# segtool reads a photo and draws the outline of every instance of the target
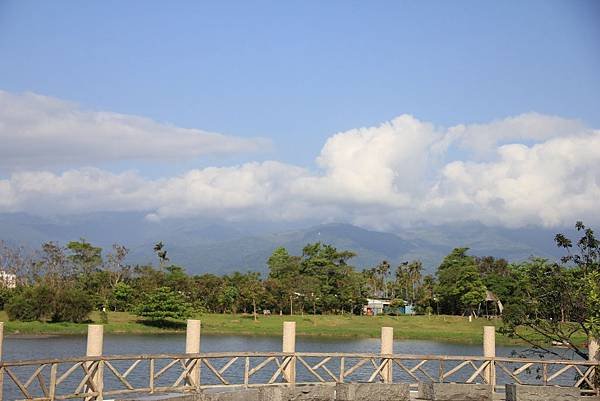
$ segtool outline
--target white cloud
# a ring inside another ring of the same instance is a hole
[[[424,123],[407,114],[376,127],[360,128],[337,134],[328,139],[317,160],[318,165],[324,169],[324,175],[320,177],[308,177],[298,182],[297,191],[318,199],[327,199],[333,202],[385,205],[392,207],[405,207],[409,205],[413,197],[417,196],[425,189],[423,179],[427,174],[427,170],[437,163],[437,157],[434,145],[442,139],[443,135],[430,124]]]
[[[0,91],[0,167],[12,170],[56,166],[83,166],[106,161],[133,160],[174,160],[189,159],[207,155],[255,152],[269,146],[269,142],[263,139],[249,139],[181,127],[157,122],[148,118],[116,113],[84,110],[74,103],[32,93],[16,94]]]
[[[498,120],[484,124],[462,124],[451,127],[448,131],[447,141],[456,142],[463,148],[473,151],[476,157],[488,157],[494,154],[499,144],[531,142],[537,142],[567,135],[572,135],[585,130],[583,124],[576,120],[568,119],[536,113],[527,113],[516,116]]]
[[[207,216],[235,220],[329,220],[346,221],[373,227],[398,226],[417,221],[434,223],[477,220],[487,224],[510,226],[572,224],[577,218],[598,224],[597,202],[600,197],[600,133],[570,120],[531,113],[488,124],[466,125],[444,129],[405,115],[379,126],[356,129],[336,134],[329,138],[317,159],[318,171],[272,161],[227,167],[195,169],[178,176],[153,180],[147,179],[134,172],[112,173],[94,168],[77,168],[58,174],[42,171],[18,172],[0,182],[0,211],[25,211],[39,213],[74,213],[105,210],[145,211],[150,219],[193,216]],[[455,149],[468,145],[479,154],[463,160],[455,160]]]
[[[425,208],[438,218],[447,221],[465,219],[470,215],[484,223],[517,227],[529,224],[552,226],[568,224],[583,218],[598,221],[597,207],[600,196],[600,130],[586,134],[556,138],[531,146],[515,144],[501,146],[497,151],[499,159],[492,162],[472,162],[456,161],[445,166],[440,179],[427,197]]]

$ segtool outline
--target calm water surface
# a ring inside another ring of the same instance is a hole
[[[3,360],[56,358],[85,355],[86,343],[86,336],[19,337],[14,336],[4,339]],[[165,335],[104,335],[104,355],[181,353],[185,352],[185,335],[181,334]],[[201,346],[202,352],[241,351],[281,351],[281,337],[240,336],[236,335],[203,335]],[[297,351],[312,352],[379,352],[380,343],[379,339],[340,339],[305,337],[299,336],[296,341]],[[482,355],[482,345],[470,345],[414,340],[396,340],[394,346],[395,353],[414,354],[475,355]],[[497,355],[510,356],[515,347],[499,347],[497,349]]]

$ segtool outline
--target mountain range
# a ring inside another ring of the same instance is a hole
[[[357,256],[350,262],[360,269],[374,266],[384,259],[393,265],[408,260],[418,259],[422,261],[426,272],[433,273],[443,257],[456,247],[469,247],[471,254],[481,256],[488,255],[519,261],[535,255],[556,260],[562,253],[553,243],[553,237],[558,232],[574,235],[571,230],[532,227],[513,229],[486,226],[479,223],[465,223],[449,225],[425,225],[403,229],[396,232],[375,231],[348,224],[336,223],[311,225],[307,227],[280,224],[236,223],[203,219],[167,220],[156,222],[149,221],[140,213],[119,213],[107,212],[70,216],[42,217],[19,213],[0,213],[0,238],[10,243],[34,247],[51,240],[62,244],[82,238],[107,250],[114,243],[121,243],[130,249],[128,261],[132,263],[157,263],[152,248],[160,240],[165,244],[171,262],[185,267],[190,274],[198,274],[207,272],[220,274],[248,270],[267,272],[266,261],[275,248],[283,245],[291,254],[300,254],[306,244],[318,241],[356,252]]]

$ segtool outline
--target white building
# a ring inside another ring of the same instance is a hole
[[[383,313],[385,307],[390,305],[390,301],[381,299],[367,299],[367,304],[363,308],[363,314],[370,316],[375,316]]]
[[[3,287],[8,288],[15,288],[16,286],[16,275],[14,274],[8,273],[5,271],[0,271],[0,283]]]

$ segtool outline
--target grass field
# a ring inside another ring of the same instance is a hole
[[[416,339],[475,344],[482,342],[483,325],[501,325],[501,320],[476,319],[470,323],[467,318],[455,316],[383,316],[379,317],[326,315],[322,316],[260,316],[256,322],[250,315],[240,315],[203,314],[195,317],[202,320],[202,333],[212,334],[281,335],[283,321],[297,321],[297,334],[301,336],[348,337],[363,338],[378,337],[382,326],[393,326],[396,339]],[[5,334],[25,334],[34,335],[57,334],[86,334],[87,324],[30,322],[8,321],[5,313],[0,311],[0,321],[5,321]],[[175,324],[167,328],[162,328],[140,322],[136,316],[122,312],[108,312],[108,322],[105,326],[105,333],[117,333],[154,334],[179,332],[185,330],[184,324]],[[498,334],[497,339],[498,344],[514,344],[518,342]],[[101,323],[100,313],[92,313],[90,323]]]

